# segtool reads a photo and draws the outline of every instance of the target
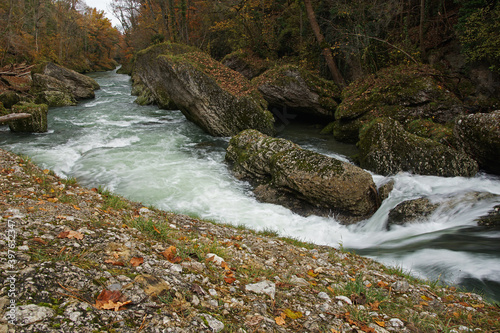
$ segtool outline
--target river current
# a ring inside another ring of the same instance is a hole
[[[180,111],[161,110],[154,106],[140,106],[134,103],[129,76],[111,72],[90,74],[102,87],[96,91],[96,98],[72,107],[50,108],[49,113],[49,132],[41,134],[18,134],[10,132],[7,126],[0,126],[0,147],[29,157],[41,167],[53,170],[61,177],[74,177],[82,186],[95,187],[100,186],[132,200],[165,210],[234,225],[242,225],[257,230],[272,230],[283,236],[291,237],[318,244],[344,248],[391,266],[395,266],[418,277],[455,285],[479,292],[492,300],[500,302],[500,229],[480,229],[474,219],[485,214],[500,202],[500,197],[475,202],[466,200],[453,209],[440,209],[420,223],[387,229],[386,224],[389,211],[403,201],[425,196],[438,203],[451,198],[465,197],[469,192],[484,192],[500,195],[500,177],[482,173],[473,178],[421,176],[403,173],[388,177],[372,174],[377,186],[391,179],[395,180],[394,190],[372,218],[352,226],[342,226],[333,217],[299,216],[280,206],[258,202],[253,195],[249,184],[235,179],[224,162],[225,152],[229,139],[211,137],[184,118]],[[316,135],[318,129],[281,124],[279,136],[289,139],[305,148],[345,160],[355,147],[336,143],[332,138]]]

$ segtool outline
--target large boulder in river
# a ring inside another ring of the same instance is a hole
[[[270,109],[275,109],[279,112],[286,108],[286,110],[298,114],[320,118],[333,121],[335,110],[340,100],[340,90],[337,85],[332,82],[321,78],[304,69],[291,65],[285,65],[272,68],[253,80],[252,82],[258,89],[269,104]]]
[[[41,103],[45,103],[51,106],[74,105],[76,100],[88,99],[96,97],[94,91],[100,88],[98,83],[93,79],[87,76],[57,65],[51,62],[48,62],[39,66],[32,71],[33,80],[32,93],[37,96],[37,102]]]
[[[231,139],[226,155],[226,159],[232,166],[237,178],[253,180],[259,184],[264,184],[271,187],[279,193],[286,193],[311,206],[322,210],[327,215],[333,213],[340,220],[345,223],[352,223],[368,217],[375,212],[378,207],[378,197],[375,185],[370,174],[362,169],[353,165],[318,153],[303,149],[290,141],[284,139],[269,137],[255,130],[245,130]]]
[[[388,118],[377,118],[365,126],[361,131],[358,145],[359,151],[359,161],[361,167],[382,175],[389,175],[404,171],[412,172],[416,174],[441,176],[448,177],[459,176],[470,177],[475,175],[479,169],[477,163],[467,155],[452,148],[430,139],[420,137],[406,131],[398,121]]]
[[[500,174],[500,110],[494,112],[485,114],[481,113],[461,116],[457,118],[453,132],[456,139],[457,146],[476,160],[482,168],[491,173]]]
[[[437,123],[443,124],[451,121],[458,115],[462,114],[464,110],[462,102],[451,92],[444,87],[445,83],[440,78],[440,73],[429,66],[422,65],[400,66],[386,68],[361,80],[353,82],[342,93],[342,101],[336,110],[335,115],[336,120],[333,129],[333,134],[337,141],[354,143],[358,141],[359,130],[363,125],[378,117],[390,117],[397,120],[404,125],[408,122],[417,119],[431,119]]]
[[[48,128],[47,118],[48,112],[48,106],[44,104],[37,104],[21,102],[12,107],[12,113],[20,113],[31,114],[31,117],[23,119],[19,119],[9,122],[9,127],[11,131],[16,132],[27,132],[40,133],[47,132]]]
[[[171,99],[188,119],[213,136],[232,136],[246,129],[253,128],[267,134],[274,134],[274,119],[272,115],[267,109],[267,103],[245,77],[239,73],[232,70],[211,58],[208,54],[201,52],[189,52],[179,55],[166,52],[156,55],[156,48],[153,55],[149,54],[152,49],[147,49],[138,54],[134,73],[140,76],[143,83],[157,95],[164,95]]]
[[[226,66],[240,73],[250,80],[258,76],[267,70],[269,66],[270,61],[263,59],[256,55],[250,50],[237,50],[227,55],[223,58],[221,62]]]

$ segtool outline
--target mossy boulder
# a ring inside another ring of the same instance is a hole
[[[358,145],[359,151],[359,161],[361,167],[382,175],[390,175],[403,171],[412,172],[416,174],[442,176],[446,177],[461,176],[470,177],[475,175],[478,170],[478,165],[474,160],[465,154],[433,140],[417,136],[406,131],[398,121],[388,118],[377,118],[365,126],[361,131]]]
[[[161,53],[155,48],[150,55],[147,50],[139,53],[134,71],[156,96],[165,96],[172,100],[185,116],[189,120],[196,124],[208,133],[214,136],[232,136],[245,129],[253,128],[267,134],[274,134],[274,119],[272,115],[267,109],[267,104],[258,91],[252,87],[249,81],[239,73],[232,70],[211,58],[208,54],[198,51],[184,53],[180,55],[173,53]]]
[[[48,62],[38,66],[32,71],[33,83],[31,93],[36,96],[37,103],[43,103],[52,106],[74,105],[77,100],[90,99],[95,97],[94,91],[100,88],[98,83],[94,79],[61,66]]]
[[[315,75],[309,71],[294,65],[282,65],[268,70],[258,77],[252,80],[252,84],[256,86],[268,103],[270,108],[279,111],[286,110],[298,114],[320,118],[327,120],[333,120],[335,111],[340,100],[340,90],[338,86],[331,81],[326,80]]]
[[[408,66],[403,65],[382,69],[377,73],[352,83],[342,92],[342,101],[336,110],[335,117],[338,124],[333,134],[337,140],[347,142],[357,142],[360,128],[365,124],[378,117],[391,117],[403,124],[416,119],[430,119],[436,123],[445,124],[464,112],[463,104],[453,93],[446,89],[440,73],[429,66],[421,64]]]
[[[500,111],[495,111],[491,113],[484,113],[465,115],[457,118],[455,124],[453,132],[459,148],[472,157],[479,163],[480,167],[491,173],[500,174]]]
[[[250,80],[258,76],[264,72],[269,68],[269,61],[263,59],[256,55],[250,50],[237,50],[225,56],[222,60],[222,64],[240,73]]]
[[[378,195],[371,175],[367,172],[356,166],[318,153],[303,149],[292,142],[284,139],[269,137],[255,130],[245,130],[231,139],[226,154],[226,160],[231,164],[236,176],[241,179],[250,179],[261,185],[268,186],[277,193],[267,199],[272,202],[283,204],[282,199],[283,194],[293,197],[293,205],[284,205],[290,208],[297,207],[296,202],[301,200],[304,204],[298,212],[303,213],[307,207],[314,209],[307,211],[306,215],[312,212],[321,215],[335,214],[336,218],[345,223],[352,223],[366,218],[375,212],[378,207]]]
[[[46,104],[36,104],[32,103],[20,102],[12,107],[12,113],[25,113],[33,115],[28,118],[24,119],[20,119],[9,122],[9,127],[11,131],[16,132],[27,132],[40,133],[47,132],[48,127],[47,123],[48,107]]]
[[[19,94],[14,91],[10,90],[3,91],[5,92],[0,93],[0,101],[3,105],[5,108],[9,109],[14,105],[21,101],[21,98]]]

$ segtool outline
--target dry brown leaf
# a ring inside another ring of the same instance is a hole
[[[95,306],[98,309],[113,310],[115,311],[122,310],[122,307],[132,302],[131,301],[127,301],[124,295],[119,291],[112,291],[104,289],[97,298]]]
[[[232,277],[225,277],[224,279],[226,283],[231,284],[235,282],[236,280],[236,278],[235,278],[231,276]]]
[[[117,266],[125,266],[125,264],[124,263],[120,261],[117,261],[110,259],[106,260],[103,262]]]
[[[68,231],[64,231],[60,233],[59,232],[58,238],[65,238],[72,239],[72,238],[80,240],[84,238],[84,236],[82,233],[75,231],[70,230]]]
[[[34,241],[44,245],[48,244],[47,243],[47,241],[43,240],[44,239],[38,237],[34,237],[33,240]]]
[[[165,250],[162,254],[168,261],[175,264],[176,263],[178,263],[182,261],[182,258],[178,256],[176,256],[177,250],[175,246],[171,246]]]
[[[143,264],[144,260],[144,258],[140,257],[135,257],[130,260],[130,264],[134,267],[136,267],[142,264]]]

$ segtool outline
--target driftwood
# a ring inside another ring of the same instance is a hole
[[[4,123],[10,121],[19,119],[23,119],[31,117],[32,115],[28,113],[14,113],[3,116],[0,116],[0,123]]]

